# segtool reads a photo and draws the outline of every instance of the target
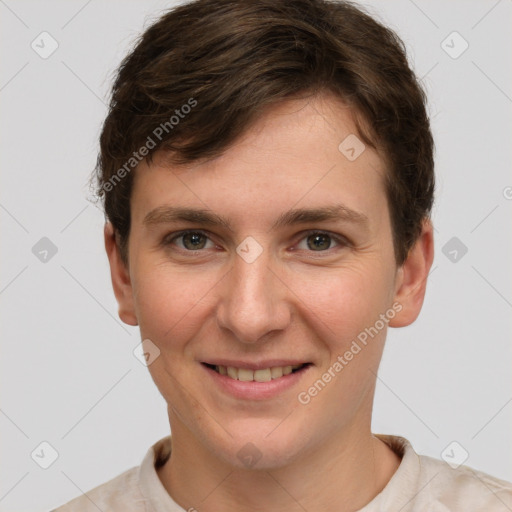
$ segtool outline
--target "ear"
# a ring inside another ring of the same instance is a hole
[[[114,229],[110,222],[106,222],[104,229],[104,235],[105,247],[109,260],[113,290],[118,303],[118,314],[121,320],[128,325],[137,326],[138,322],[135,312],[135,307],[133,295],[133,291],[129,271],[125,264],[122,261]]]
[[[403,307],[388,324],[392,327],[403,327],[409,325],[415,321],[421,310],[425,296],[427,280],[433,260],[434,254],[433,228],[430,219],[424,219],[422,226],[422,230],[421,234],[410,251],[406,260],[397,272],[395,294],[394,300]]]

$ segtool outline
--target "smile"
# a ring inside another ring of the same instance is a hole
[[[238,368],[231,366],[213,365],[205,363],[204,364],[218,373],[218,374],[226,376],[234,380],[249,382],[253,381],[258,382],[269,382],[300,370],[309,364],[309,363],[295,365],[277,366],[261,369]]]
[[[297,387],[304,377],[315,364],[309,362],[303,363],[304,359],[300,360],[280,359],[271,359],[254,362],[239,360],[217,359],[218,360],[203,361],[200,365],[204,370],[207,377],[207,387],[209,392],[226,394],[238,400],[251,401],[269,400],[287,391]]]

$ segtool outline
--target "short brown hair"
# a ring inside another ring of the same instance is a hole
[[[131,52],[120,65],[114,82],[109,112],[104,123],[100,139],[100,151],[95,172],[97,197],[102,199],[106,217],[114,225],[123,261],[128,264],[128,240],[130,229],[130,201],[134,169],[143,156],[149,160],[157,149],[167,149],[176,165],[221,155],[261,115],[265,107],[302,94],[333,93],[365,121],[358,124],[358,134],[367,145],[379,149],[387,164],[386,191],[390,212],[396,263],[401,266],[420,233],[423,219],[430,218],[434,191],[433,141],[426,109],[426,97],[407,61],[404,45],[397,35],[350,2],[322,0],[196,0],[170,10],[144,32]]]

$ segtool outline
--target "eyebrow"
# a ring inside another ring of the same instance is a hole
[[[271,227],[272,230],[286,226],[316,222],[335,221],[343,221],[358,224],[362,227],[366,227],[369,221],[368,217],[364,214],[341,204],[336,204],[323,207],[306,209],[293,209],[281,214]],[[231,221],[207,209],[199,209],[184,207],[176,207],[164,205],[151,210],[145,217],[143,221],[144,226],[149,227],[161,224],[181,222],[185,222],[196,223],[211,227],[220,226],[232,231]]]

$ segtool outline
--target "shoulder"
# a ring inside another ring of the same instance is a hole
[[[363,509],[364,512],[373,512],[377,510],[399,510],[407,512],[512,512],[512,483],[494,477],[465,465],[453,466],[442,460],[425,455],[418,454],[406,438],[399,436],[377,434],[401,459],[401,464],[380,495],[372,502],[370,507]]]
[[[444,510],[462,510],[466,512],[477,511],[496,512],[512,510],[512,483],[497,478],[483,472],[464,465],[454,468],[450,467],[446,462],[424,455],[420,455],[419,460],[424,482],[433,501],[448,507]]]
[[[96,512],[100,510],[106,512],[120,511],[125,512],[143,512],[161,507],[165,510],[178,511],[182,510],[171,498],[161,483],[157,474],[156,468],[162,465],[169,458],[171,451],[171,436],[166,436],[151,446],[148,450],[141,464],[130,469],[50,512]]]
[[[134,467],[81,495],[51,512],[98,512],[98,510],[120,510],[133,511],[144,510],[144,507],[139,509],[137,504],[142,502],[143,497],[140,493],[138,486],[138,479],[139,467]]]

